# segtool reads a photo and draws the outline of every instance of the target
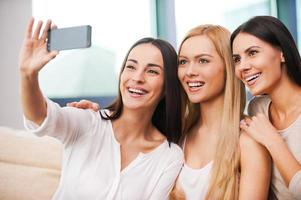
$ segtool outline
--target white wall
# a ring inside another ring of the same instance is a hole
[[[26,25],[31,15],[31,0],[0,0],[0,69],[0,126],[6,126],[16,128],[22,128],[22,115],[20,99],[19,88],[18,54],[23,39],[23,35],[25,30]]]

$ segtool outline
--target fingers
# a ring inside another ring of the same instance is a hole
[[[51,25],[51,29],[57,29],[57,25],[53,24]]]
[[[39,21],[36,27],[33,35],[33,39],[34,39],[38,40],[40,33],[41,28],[43,24],[43,22],[41,21]]]
[[[69,102],[71,103],[67,103],[66,106],[71,107],[76,107],[76,103],[78,102]]]
[[[44,57],[42,61],[42,65],[41,68],[45,65],[51,60],[56,57],[59,53],[58,51],[52,51],[50,52]]]
[[[100,110],[100,106],[96,103],[92,103],[92,109],[95,111],[99,111]]]
[[[252,120],[250,118],[246,117],[246,118],[240,121],[240,128],[245,131],[247,132],[249,130],[250,126],[250,125],[252,122]]]
[[[29,21],[27,26],[27,30],[25,36],[25,38],[31,38],[32,34],[32,30],[34,22],[34,18],[32,16]]]
[[[100,110],[100,106],[96,103],[90,102],[92,101],[84,100],[80,100],[82,101],[76,102],[67,103],[67,106],[72,107],[74,107],[84,109],[91,109],[95,111],[99,111]]]
[[[48,33],[49,28],[50,30],[51,24],[51,20],[47,20],[47,21],[42,34],[41,38],[44,42],[46,40]]]
[[[240,121],[240,128],[244,130],[248,127],[247,123],[246,123],[245,119],[244,119]]]
[[[91,101],[85,100],[80,100],[79,104],[78,102],[78,107],[81,108],[85,109],[89,109],[93,108],[93,103]]]
[[[247,117],[245,119],[245,124],[248,126],[250,126],[251,122],[252,124],[252,119],[251,119]]]
[[[53,52],[52,50],[49,54],[48,53],[49,57],[50,60],[56,57],[59,53],[59,51],[55,50]]]

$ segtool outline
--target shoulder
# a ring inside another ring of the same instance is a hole
[[[251,147],[251,146],[255,146],[259,145],[254,139],[244,132],[242,131],[240,135],[239,141],[240,145],[240,148]]]
[[[63,112],[69,113],[70,117],[77,119],[77,123],[81,124],[87,127],[89,129],[86,131],[90,131],[92,130],[96,131],[96,128],[100,128],[102,129],[106,127],[110,127],[109,124],[110,120],[106,120],[101,117],[100,111],[94,111],[91,109],[85,109],[70,107],[66,107],[62,108],[66,111]]]
[[[170,152],[172,152],[174,154],[183,156],[184,155],[183,152],[182,148],[178,145],[172,142],[169,143],[169,147],[168,147]]]
[[[257,114],[258,113],[266,113],[268,108],[268,106],[271,100],[270,99],[267,95],[258,95],[260,96],[256,96],[251,99],[248,105],[248,114],[251,116],[253,116]]]
[[[167,142],[166,141],[165,149],[165,153],[166,153],[165,157],[166,161],[171,162],[185,163],[184,162],[184,155],[182,150],[177,144],[170,142],[171,143]]]
[[[246,150],[250,151],[258,149],[259,150],[264,149],[264,147],[256,141],[250,136],[247,133],[243,132],[240,135],[239,141],[240,145],[240,147],[241,151]]]
[[[255,159],[258,161],[261,160],[270,159],[269,153],[265,147],[256,141],[248,135],[246,133],[242,132],[240,135],[239,144],[240,144],[241,158],[242,161],[250,160],[250,161],[254,162],[254,158]]]

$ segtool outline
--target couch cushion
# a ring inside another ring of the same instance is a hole
[[[11,200],[16,199],[20,200],[25,199],[38,200],[51,199],[59,183],[62,154],[62,145],[56,140],[47,136],[43,137],[37,137],[25,131],[15,130],[8,128],[0,127],[0,199]]]

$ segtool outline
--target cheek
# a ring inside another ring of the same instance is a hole
[[[124,87],[124,83],[126,82],[127,78],[127,77],[126,73],[122,72],[121,76],[120,74],[119,88],[121,91]]]
[[[216,90],[214,91],[219,92],[224,89],[225,83],[225,73],[224,69],[218,69],[220,70],[216,70],[213,74],[211,71],[210,76],[208,73],[208,78],[211,80],[209,81],[211,86],[212,90]]]
[[[216,77],[213,81],[214,84],[217,90],[218,92],[219,90],[219,92],[223,90],[225,86],[225,74],[224,72],[220,72],[220,74],[216,75]]]
[[[178,68],[178,78],[181,83],[182,86],[184,86],[184,79],[185,73],[185,69],[181,68]]]
[[[241,76],[240,71],[237,66],[235,69],[235,76],[239,79],[241,80]]]
[[[155,91],[159,91],[161,94],[164,89],[164,77],[162,74],[162,76],[155,78],[153,78],[149,79],[155,90]]]
[[[266,81],[269,83],[269,82],[273,83],[273,84],[278,82],[281,78],[282,74],[282,71],[280,66],[275,67],[275,64],[274,67],[270,67],[269,70],[270,71],[266,73],[267,78],[268,77]]]
[[[156,86],[152,89],[154,89],[153,92],[153,97],[154,97],[158,100],[160,101],[162,97],[163,97],[165,93],[164,86],[164,81],[161,82],[157,81],[155,82]]]

